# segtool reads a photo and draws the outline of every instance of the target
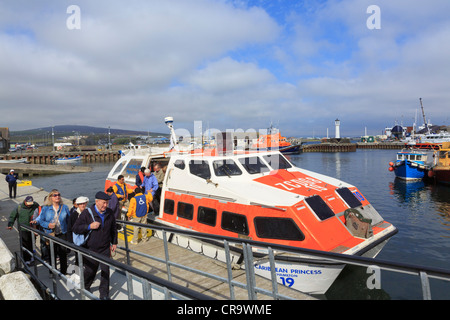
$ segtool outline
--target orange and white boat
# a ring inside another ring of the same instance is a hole
[[[260,135],[257,141],[250,146],[251,150],[266,151],[273,151],[271,150],[279,151],[284,154],[293,154],[300,153],[301,149],[301,144],[292,144],[288,141],[287,141],[286,137],[281,136],[279,130],[275,128],[271,125],[268,129],[267,134]]]
[[[221,148],[185,152],[173,148],[167,152],[123,156],[113,168],[106,181],[106,187],[114,183],[119,174],[123,174],[130,186],[134,185],[135,173],[142,166],[149,167],[153,161],[168,161],[161,194],[160,210],[153,222],[181,229],[231,237],[250,239],[257,241],[352,255],[376,256],[388,240],[398,231],[391,223],[387,223],[356,187],[340,180],[296,167],[278,151],[253,152],[237,151]],[[344,264],[332,263],[307,255],[278,255],[275,263],[277,282],[303,292],[317,294],[325,293],[343,269]],[[219,260],[225,261],[224,251],[219,244],[175,236],[172,242]],[[271,278],[270,264],[264,257],[266,250],[253,249],[263,258],[254,262],[255,273],[266,278]],[[242,253],[237,246],[232,252],[233,263],[241,263]]]

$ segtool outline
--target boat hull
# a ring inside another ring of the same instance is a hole
[[[437,182],[445,184],[450,185],[450,168],[448,167],[438,168],[440,167],[436,167],[434,168],[433,169],[433,173],[435,178]]]
[[[306,294],[324,294],[331,286],[344,268],[346,264],[342,263],[334,262],[309,255],[280,254],[273,252],[276,257],[274,264],[277,283]],[[227,264],[226,251],[221,243],[213,241],[200,240],[195,238],[177,234],[174,234],[168,237],[171,243]],[[253,247],[253,266],[255,274],[271,281],[272,277],[270,262],[267,256],[267,250],[262,248]],[[351,254],[372,258],[376,257],[388,241],[397,231],[392,231],[386,230],[385,234],[373,240],[372,245],[365,247],[360,251],[355,251]],[[241,247],[230,245],[230,251],[229,262],[234,266],[239,265],[241,269],[245,269],[243,254]],[[152,235],[163,240],[163,233],[160,231],[155,231]],[[165,224],[152,221],[158,225],[163,225]]]
[[[428,170],[420,167],[417,163],[414,167],[411,162],[407,161],[403,161],[401,165],[396,165],[394,169],[396,177],[397,177],[404,180],[419,180],[424,178],[427,174]]]
[[[279,147],[259,148],[255,149],[260,152],[274,151],[278,151],[282,153],[283,154],[297,154],[301,152],[301,146],[300,144],[298,145],[292,145],[284,147]]]

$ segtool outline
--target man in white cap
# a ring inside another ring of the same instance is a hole
[[[86,234],[90,232],[90,235],[84,246],[88,249],[105,256],[110,257],[111,252],[115,252],[118,241],[116,223],[113,211],[108,207],[108,203],[110,196],[104,192],[100,191],[95,196],[95,204],[83,211],[78,218],[73,226],[73,232],[80,234]],[[84,271],[84,281],[85,289],[89,291],[99,267],[101,270],[100,287],[99,285],[100,299],[105,300],[109,300],[109,266],[101,263],[96,260],[85,256],[83,259]],[[93,221],[89,209],[90,209],[95,220]]]
[[[13,171],[15,170],[11,169],[9,174],[5,177],[5,179],[8,183],[9,191],[9,195],[10,199],[15,198],[16,198],[17,184],[18,174]]]

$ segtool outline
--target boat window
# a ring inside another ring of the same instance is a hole
[[[291,218],[285,218],[263,217],[256,217],[254,220],[255,227],[257,236],[261,238],[277,239],[284,240],[294,240],[301,241],[305,239],[305,237],[296,224]]]
[[[243,215],[225,211],[222,214],[222,218],[221,225],[222,229],[226,230],[240,234],[247,235],[249,234],[249,231],[246,217]]]
[[[177,216],[185,219],[192,220],[193,218],[193,205],[189,203],[182,202],[178,202],[177,209]]]
[[[174,213],[174,200],[170,199],[165,199],[164,204],[164,213],[173,215],[172,214]]]
[[[240,169],[232,159],[227,159],[223,160],[218,160],[213,162],[213,168],[216,176],[232,176],[241,175],[242,171]]]
[[[410,155],[409,161],[410,160],[415,161],[416,160],[416,156],[414,155]]]
[[[275,170],[292,168],[291,167],[293,166],[280,154],[273,154],[271,155],[267,155],[263,156],[264,160]]]
[[[347,188],[339,188],[341,189],[336,189],[336,191],[339,195],[351,209],[357,207],[362,206],[362,204],[358,198]]]
[[[201,207],[201,205],[198,209],[197,218],[198,222],[204,224],[215,227],[216,223],[217,212],[215,209],[206,207]]]
[[[335,215],[334,214],[334,213],[321,197],[319,195],[315,195],[305,199],[305,201],[310,207],[320,220],[325,220]]]
[[[262,162],[259,157],[248,157],[246,158],[240,158],[239,161],[246,170],[248,173],[253,174],[267,172],[271,170],[263,163]]]
[[[127,161],[125,158],[123,161],[118,164],[114,170],[114,171],[111,175],[111,176],[115,176],[120,174],[122,171]]]
[[[185,169],[185,164],[184,160],[176,160],[174,164],[175,167],[183,170]]]
[[[201,178],[206,179],[210,179],[211,175],[208,162],[203,160],[191,160],[189,163],[189,167],[190,173]]]
[[[139,172],[142,165],[142,160],[136,159],[132,159],[127,165],[124,172],[122,172],[123,175],[134,176],[136,176]]]
[[[416,155],[416,160],[418,161],[422,160],[422,156],[420,155]]]

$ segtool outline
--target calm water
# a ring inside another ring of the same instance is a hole
[[[297,166],[337,178],[358,187],[383,217],[397,227],[399,231],[386,245],[377,258],[384,260],[442,268],[450,271],[450,187],[419,182],[414,183],[399,181],[392,172],[388,171],[388,163],[395,159],[396,150],[357,150],[357,152],[341,153],[305,153],[288,157]],[[406,275],[398,276],[384,270],[381,274],[381,290],[370,290],[366,288],[367,274],[365,268],[346,267],[337,280],[326,294],[326,299],[422,299],[420,278]],[[64,197],[71,199],[81,195],[88,196],[92,201],[96,192],[103,189],[106,176],[113,163],[93,164],[93,172],[89,173],[60,175],[48,177],[33,177],[33,185],[50,191],[53,187],[59,189]],[[432,299],[450,299],[450,282],[431,280]]]

